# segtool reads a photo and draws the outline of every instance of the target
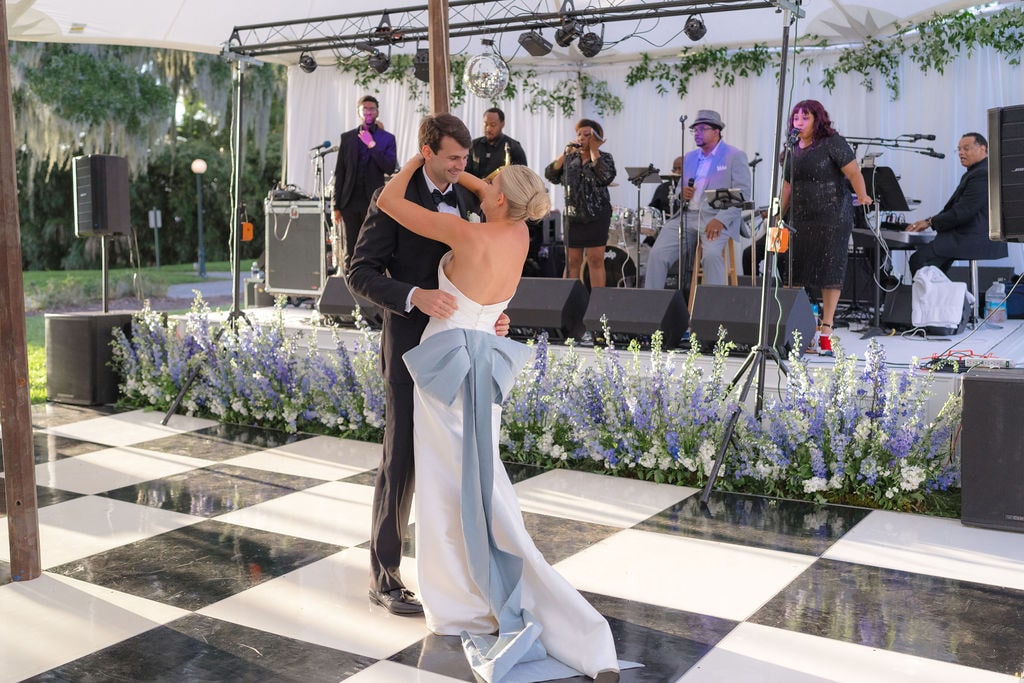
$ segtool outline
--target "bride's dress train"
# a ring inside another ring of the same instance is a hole
[[[419,590],[428,628],[436,634],[461,635],[474,671],[489,680],[538,681],[584,673],[594,678],[599,672],[619,669],[609,624],[542,556],[525,529],[516,494],[498,456],[497,437],[501,415],[500,401],[525,363],[534,356],[530,348],[494,334],[494,323],[509,301],[484,306],[465,297],[444,275],[450,253],[439,265],[439,287],[457,297],[458,309],[450,319],[430,319],[419,346],[405,356],[416,382],[415,405],[416,542]]]

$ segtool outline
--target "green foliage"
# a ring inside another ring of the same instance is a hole
[[[144,122],[152,118],[170,119],[174,105],[174,93],[148,72],[140,71],[129,64],[116,59],[103,58],[93,54],[74,51],[70,45],[56,47],[45,55],[37,68],[26,69],[25,76],[27,85],[35,95],[52,106],[59,117],[91,125],[100,125],[110,120],[120,122],[131,134],[143,130]]]
[[[835,88],[837,75],[851,73],[861,74],[861,84],[870,91],[874,86],[874,74],[881,75],[893,99],[897,99],[900,92],[898,64],[906,57],[924,73],[933,70],[942,74],[945,68],[964,52],[970,58],[979,47],[992,48],[1007,59],[1010,64],[1019,65],[1024,47],[1024,10],[1018,4],[988,15],[975,14],[967,10],[936,15],[925,21],[910,25],[899,27],[895,35],[884,40],[871,38],[861,46],[844,48],[835,67],[825,69],[824,85],[830,92]]]
[[[630,68],[626,77],[626,83],[631,86],[646,81],[655,81],[658,94],[666,94],[671,86],[675,93],[681,97],[687,95],[690,80],[700,74],[711,72],[714,76],[714,85],[718,87],[734,85],[737,77],[746,78],[762,74],[770,65],[777,64],[778,56],[762,44],[757,44],[751,49],[730,50],[722,47],[683,48],[677,62],[655,62],[646,53],[641,55],[640,63]]]
[[[577,113],[577,103],[581,100],[592,104],[600,115],[619,113],[623,107],[622,99],[611,93],[607,81],[595,79],[581,72],[572,77],[561,80],[550,91],[539,84],[536,70],[528,69],[524,71],[512,70],[506,89],[495,101],[509,101],[521,92],[530,99],[527,107],[530,112],[546,111],[551,114],[560,113],[570,118]],[[356,84],[368,90],[380,83],[398,83],[404,86],[410,100],[420,101],[419,110],[424,114],[429,113],[429,94],[426,84],[415,78],[413,70],[413,58],[409,55],[392,55],[390,68],[381,75],[372,69],[363,55],[340,59],[336,67],[342,72],[352,75]],[[449,101],[453,108],[465,102],[466,90],[463,77],[467,60],[464,56],[452,56],[450,64],[452,79],[452,88]]]
[[[900,93],[900,64],[906,57],[924,73],[933,70],[940,73],[963,52],[969,57],[980,47],[992,48],[1014,65],[1020,64],[1024,41],[1024,10],[1018,4],[987,15],[976,14],[966,10],[938,14],[925,21],[897,28],[895,35],[886,38],[870,37],[861,45],[841,49],[836,64],[825,68],[822,84],[830,93],[835,89],[838,75],[855,74],[860,75],[860,84],[869,91],[873,90],[876,78],[881,78],[894,100]],[[723,47],[684,48],[676,61],[656,61],[645,53],[641,55],[640,63],[630,68],[625,79],[628,86],[647,81],[655,82],[659,94],[674,92],[681,97],[687,96],[690,79],[704,73],[713,73],[715,87],[733,86],[736,79],[762,75],[771,65],[779,69],[778,53],[759,43],[753,47],[730,50]],[[802,41],[803,47],[826,47],[822,39],[811,35]],[[797,48],[802,64],[809,65],[813,60],[812,54]]]

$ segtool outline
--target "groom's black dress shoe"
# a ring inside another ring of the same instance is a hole
[[[422,614],[424,608],[412,592],[404,588],[398,588],[390,591],[383,591],[369,590],[369,596],[371,601],[385,608],[391,613],[396,615],[407,616]]]

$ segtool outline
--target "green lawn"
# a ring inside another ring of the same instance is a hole
[[[27,271],[23,273],[24,287],[29,313],[26,317],[26,338],[31,400],[33,404],[46,402],[46,390],[45,317],[37,312],[59,305],[62,309],[101,301],[101,270],[86,271]],[[159,296],[165,293],[168,286],[174,284],[202,282],[190,264],[140,269],[110,269],[108,298],[135,296],[137,282],[143,297]],[[207,272],[230,271],[229,262],[214,262],[207,264]]]

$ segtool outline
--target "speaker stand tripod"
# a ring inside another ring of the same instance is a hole
[[[753,348],[732,380],[727,391],[731,391],[746,373],[736,406],[728,417],[715,460],[700,498],[700,504],[704,514],[710,514],[708,500],[729,446],[738,447],[734,438],[736,426],[756,373],[758,379],[754,415],[759,419],[763,405],[766,367],[768,359],[772,359],[784,374],[788,372],[783,360],[768,339],[769,283],[776,268],[776,255],[781,248],[779,241],[780,233],[787,229],[780,223],[778,228],[769,231],[765,249],[765,275],[761,280],[761,303],[760,307],[758,345]],[[786,89],[787,59],[789,43],[789,27],[795,15],[803,16],[803,12],[797,5],[784,9],[783,32],[780,53],[780,65],[777,110],[774,149],[780,149],[782,137],[781,129],[784,112],[783,108]],[[770,197],[777,197],[778,171],[772,175]]]

